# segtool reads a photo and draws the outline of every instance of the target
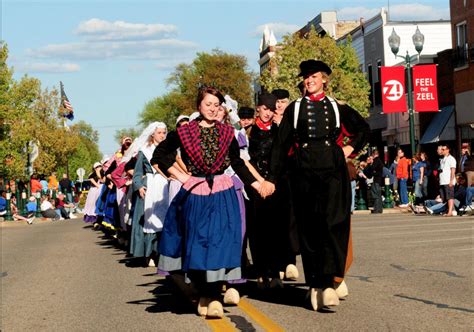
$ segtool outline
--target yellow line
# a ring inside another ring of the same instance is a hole
[[[274,322],[261,312],[255,307],[246,300],[245,299],[241,299],[238,306],[241,309],[251,318],[267,331],[276,332],[282,331],[281,332],[285,331],[283,328]]]
[[[221,332],[233,332],[238,331],[235,327],[230,321],[227,317],[225,317],[221,319],[205,319],[208,324],[212,329],[212,331]]]

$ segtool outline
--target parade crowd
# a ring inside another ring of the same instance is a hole
[[[416,213],[444,213],[449,216],[470,208],[473,194],[472,179],[468,181],[464,168],[456,175],[457,164],[446,145],[439,146],[440,164],[430,164],[425,153],[416,154],[413,165],[400,148],[391,166],[384,165],[375,148],[360,160],[358,154],[367,144],[370,128],[356,110],[326,94],[332,70],[322,61],[308,60],[300,64],[301,89],[302,97],[290,103],[288,91],[281,89],[259,95],[255,109],[244,106],[237,108],[234,101],[214,87],[202,85],[197,94],[195,114],[178,116],[175,130],[170,132],[163,122],[153,122],[135,139],[124,137],[119,150],[110,159],[95,163],[88,179],[91,184],[83,210],[84,221],[93,225],[93,229],[106,228],[133,257],[142,258],[144,266],[157,266],[159,274],[180,274],[199,291],[195,303],[199,315],[215,318],[224,317],[223,304],[234,305],[240,301],[239,286],[249,279],[255,279],[261,292],[275,292],[284,287],[283,280],[297,280],[300,273],[296,266],[296,255],[301,255],[310,306],[315,310],[334,308],[349,294],[344,277],[351,264],[352,252],[350,218],[356,207],[356,192],[374,207],[371,213],[382,213],[385,198],[383,191],[385,185],[390,186],[400,208],[410,208]],[[41,196],[41,215],[55,220],[71,218],[76,205],[66,175],[59,183],[61,193],[52,201],[48,194]],[[436,179],[440,195],[430,200],[427,179]],[[462,166],[471,171],[470,147],[464,145]],[[413,182],[414,198],[410,203],[408,190],[409,178]]]

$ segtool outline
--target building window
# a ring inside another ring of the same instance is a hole
[[[454,57],[454,64],[455,68],[464,66],[468,64],[469,47],[467,39],[467,24],[465,21],[456,25],[456,47]]]
[[[381,70],[382,62],[381,60],[377,60],[377,74],[376,79],[374,85],[374,102],[375,106],[383,105],[382,104],[382,100],[381,81]]]
[[[368,65],[367,66],[367,75],[370,87],[370,96],[369,94],[370,102],[370,107],[373,107],[374,105],[373,96],[374,98],[373,89],[374,91],[373,82],[372,65],[370,64]]]

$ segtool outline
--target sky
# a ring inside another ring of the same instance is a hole
[[[122,128],[138,127],[139,115],[147,102],[170,91],[165,82],[178,63],[191,63],[197,52],[210,52],[216,48],[228,53],[244,55],[247,59],[250,69],[258,73],[258,55],[260,41],[265,24],[272,28],[278,40],[285,34],[296,31],[323,11],[336,11],[338,20],[357,20],[362,17],[366,20],[376,15],[382,7],[390,9],[391,20],[428,20],[449,19],[449,0],[423,0],[413,1],[395,0],[385,1],[335,0],[331,1],[269,0],[182,0],[164,1],[160,0],[44,1],[1,0],[1,39],[8,44],[9,54],[8,65],[14,69],[14,78],[18,80],[25,75],[40,79],[44,88],[59,88],[59,80],[64,83],[66,93],[74,109],[75,118],[71,124],[82,119],[99,132],[99,148],[104,155],[110,155],[119,148],[114,139],[115,132]]]

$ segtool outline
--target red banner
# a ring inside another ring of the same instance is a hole
[[[421,65],[413,67],[413,86],[414,106],[414,110],[418,112],[438,112],[439,110],[438,104],[437,85],[436,65]]]
[[[390,67],[381,67],[381,81],[382,97],[383,113],[407,112],[407,106],[405,92],[405,68],[402,66],[394,66]]]

